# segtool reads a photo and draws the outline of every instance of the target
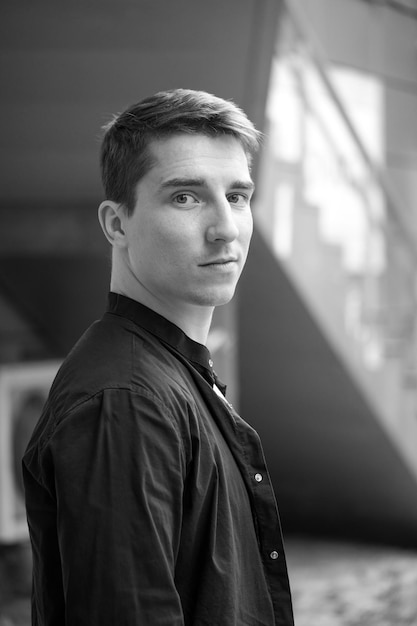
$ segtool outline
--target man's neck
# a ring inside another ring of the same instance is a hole
[[[188,304],[176,307],[176,303],[167,303],[154,297],[146,291],[138,290],[134,292],[121,286],[116,284],[112,280],[111,287],[111,291],[130,298],[146,306],[176,325],[191,339],[201,344],[206,345],[212,319],[214,307],[204,307]]]

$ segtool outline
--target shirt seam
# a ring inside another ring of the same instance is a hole
[[[176,432],[179,439],[182,440],[182,436],[170,410],[156,395],[145,387],[131,388],[133,387],[128,385],[118,386],[114,386],[110,385],[97,390],[87,397],[75,403],[60,416],[56,416],[55,412],[51,407],[50,411],[54,418],[43,439],[39,446],[39,452],[42,453],[54,434],[58,425],[64,422],[84,404],[92,401],[98,396],[108,391],[123,390],[136,395],[145,397],[153,401],[169,415],[169,420]]]

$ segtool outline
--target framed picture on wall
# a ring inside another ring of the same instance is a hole
[[[41,412],[51,385],[60,364],[56,361],[39,362],[14,364],[0,366],[0,543],[13,543],[28,540],[28,533],[24,503],[23,486],[21,468],[21,460],[27,444]]]

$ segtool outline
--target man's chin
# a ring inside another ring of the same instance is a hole
[[[211,293],[207,293],[201,294],[199,298],[198,298],[200,306],[204,306],[213,307],[221,306],[227,304],[233,297],[235,292],[235,288],[227,290],[222,290],[221,292]]]

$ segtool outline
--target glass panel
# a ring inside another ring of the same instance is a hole
[[[254,213],[256,223],[269,245],[291,275],[325,327],[347,350],[354,351],[367,370],[379,370],[389,358],[400,357],[408,370],[414,369],[416,302],[416,248],[403,218],[404,208],[399,205],[383,175],[384,155],[384,89],[376,77],[339,67],[326,68],[311,48],[292,13],[286,12],[282,20],[277,49],[272,64],[267,111],[266,136],[259,169],[257,198]]]

